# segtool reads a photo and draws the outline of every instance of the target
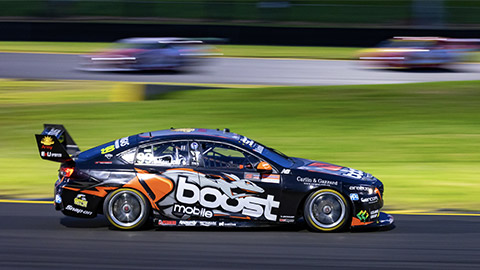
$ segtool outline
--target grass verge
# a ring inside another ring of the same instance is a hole
[[[398,210],[407,209],[438,210],[445,209],[479,211],[480,207],[477,196],[480,191],[479,173],[480,123],[480,81],[430,83],[395,85],[280,87],[187,91],[168,94],[161,100],[117,103],[109,102],[110,91],[115,82],[75,81],[25,81],[1,80],[0,85],[0,165],[0,197],[50,197],[59,164],[41,160],[38,155],[33,134],[41,131],[43,123],[63,123],[83,150],[123,136],[145,131],[176,127],[230,128],[235,132],[248,136],[291,155],[330,162],[365,170],[380,178],[386,186],[386,208]]]
[[[284,58],[307,59],[353,60],[357,58],[357,54],[361,48],[349,47],[323,47],[301,46],[274,46],[252,45],[216,45],[220,52],[223,53],[223,57],[239,57],[262,58]],[[90,53],[107,48],[112,45],[111,43],[89,42],[26,42],[4,41],[0,43],[0,52],[25,52],[48,53],[62,53],[83,54]],[[469,55],[467,62],[480,62],[480,52],[476,52]]]
[[[286,46],[275,46],[231,45],[215,45],[223,53],[225,57],[254,57],[277,58],[292,58],[315,59],[353,59],[358,49],[359,48],[335,47],[320,47]],[[71,53],[80,54],[89,53],[110,47],[111,43],[79,42],[26,42],[6,41],[0,43],[0,51],[5,52],[28,52],[51,53]]]
[[[51,197],[58,167],[57,163],[40,160],[38,155],[33,134],[42,131],[42,123],[60,123],[65,125],[83,151],[89,148],[120,137],[146,131],[177,127],[229,128],[233,131],[245,135],[282,151],[289,155],[336,163],[370,172],[382,180],[386,187],[386,209],[440,210],[445,209],[479,211],[480,207],[477,194],[480,193],[479,167],[480,155],[480,112],[477,107],[480,102],[480,81],[430,83],[391,85],[290,87],[271,87],[247,89],[226,89],[176,92],[167,95],[161,100],[115,103],[109,101],[109,91],[114,82],[52,81],[17,81],[5,80],[0,82],[0,164],[0,197]]]

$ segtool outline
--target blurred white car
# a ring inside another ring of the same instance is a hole
[[[203,41],[184,38],[164,38],[129,38],[116,41],[111,48],[95,53],[88,55],[81,56],[81,60],[79,69],[89,71],[128,71],[151,70],[177,70],[187,66],[201,63],[202,58],[209,56],[218,55],[214,47],[204,44]]]
[[[440,67],[444,67],[454,63],[466,61],[469,53],[478,50],[479,39],[458,39],[435,37],[395,37],[381,43],[375,48],[361,50],[359,53],[359,59],[368,61],[374,64],[387,67],[417,68]]]

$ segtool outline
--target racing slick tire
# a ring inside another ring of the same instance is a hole
[[[342,194],[332,189],[320,189],[322,190],[317,190],[311,193],[306,200],[304,206],[304,219],[308,226],[315,231],[338,231],[343,229],[350,217],[350,208],[348,202]]]
[[[104,214],[110,223],[116,228],[124,230],[134,230],[142,228],[150,217],[150,206],[145,196],[138,191],[133,189],[121,188],[110,193],[105,199],[103,207]]]

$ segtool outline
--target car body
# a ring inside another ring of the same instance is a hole
[[[184,67],[201,63],[202,58],[216,54],[214,48],[205,44],[200,40],[196,40],[184,38],[164,38],[127,38],[116,41],[111,48],[93,54],[81,56],[80,66],[79,69],[89,71],[134,71],[157,70],[177,70]]]
[[[157,226],[204,226],[235,227],[306,223],[312,229],[318,231],[332,231],[353,227],[383,227],[393,224],[393,217],[382,212],[384,186],[379,180],[370,174],[350,168],[312,160],[288,157],[251,139],[225,130],[197,129],[171,129],[142,133],[122,138],[81,152],[63,126],[46,124],[43,132],[36,135],[40,155],[43,159],[61,162],[58,179],[55,184],[55,208],[70,216],[90,218],[103,213],[113,226],[120,229],[139,229],[147,222],[153,222]]]
[[[478,40],[472,39],[458,39],[435,37],[397,37],[381,42],[376,48],[360,50],[359,59],[368,61],[374,65],[393,68],[440,68],[447,67],[452,64],[467,60],[468,53],[478,49]]]

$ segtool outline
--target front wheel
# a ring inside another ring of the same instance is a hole
[[[150,208],[145,197],[139,191],[132,189],[121,188],[112,192],[106,197],[103,208],[104,208],[104,213],[110,223],[117,228],[125,230],[131,230],[140,229],[145,224],[149,217]]]
[[[309,227],[317,231],[337,231],[342,229],[346,224],[350,216],[350,210],[347,202],[342,194],[332,189],[321,189],[323,190],[318,190],[309,195],[304,206],[304,218]]]

